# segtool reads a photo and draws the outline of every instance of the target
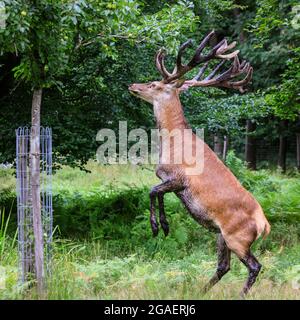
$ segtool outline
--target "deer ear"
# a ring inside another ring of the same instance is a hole
[[[185,80],[186,79],[178,79],[180,80],[176,80],[172,82],[171,83],[174,89],[175,88],[179,88],[184,84]]]
[[[192,87],[194,83],[193,80],[186,80],[188,81],[184,81],[184,82],[179,89],[179,93],[186,91],[191,87]]]

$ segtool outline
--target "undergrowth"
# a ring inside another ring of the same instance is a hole
[[[153,238],[149,225],[149,188],[158,183],[153,167],[119,166],[100,166],[92,162],[89,167],[92,173],[88,174],[75,169],[65,168],[54,176],[54,214],[56,229],[53,253],[53,272],[48,284],[48,299],[87,299],[91,298],[108,299],[144,299],[238,299],[240,290],[247,275],[247,269],[234,257],[231,270],[213,290],[205,296],[200,292],[201,288],[214,271],[216,266],[216,236],[197,224],[187,213],[177,198],[172,194],[165,195],[166,212],[170,225],[170,234],[166,239],[161,231],[157,238]],[[256,171],[249,171],[241,160],[229,152],[226,163],[245,187],[252,192],[261,204],[272,226],[272,231],[266,240],[258,239],[253,248],[255,254],[263,265],[263,270],[250,298],[257,299],[299,299],[300,259],[300,181],[297,175],[291,177],[264,170]],[[0,191],[1,212],[0,227],[0,288],[5,277],[5,290],[0,289],[0,298],[5,299],[26,298],[36,298],[33,288],[25,290],[28,284],[20,286],[17,281],[18,268],[17,257],[15,195],[13,178],[10,171],[1,171],[0,182],[4,186]]]

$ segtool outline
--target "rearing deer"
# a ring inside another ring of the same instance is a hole
[[[151,189],[150,196],[150,221],[154,236],[158,235],[158,225],[155,212],[156,199],[158,200],[160,223],[165,235],[168,235],[169,229],[164,210],[164,193],[174,192],[181,200],[193,218],[200,224],[218,233],[217,249],[218,253],[218,264],[216,272],[206,286],[205,291],[217,283],[230,270],[230,259],[231,251],[235,253],[243,264],[248,268],[249,275],[241,294],[247,294],[262,267],[250,250],[252,243],[262,234],[267,235],[270,231],[270,226],[260,205],[248,191],[244,188],[230,171],[201,138],[193,134],[191,143],[187,145],[183,143],[183,149],[192,148],[193,154],[197,144],[202,144],[204,165],[202,172],[196,175],[187,175],[186,170],[190,165],[183,161],[180,165],[171,160],[167,165],[164,161],[164,136],[160,141],[160,154],[156,174],[163,182]],[[186,64],[182,64],[182,53],[192,44],[191,39],[180,46],[176,60],[176,65],[172,73],[167,70],[164,63],[165,52],[161,49],[156,53],[156,67],[164,79],[144,84],[134,84],[129,87],[130,92],[153,105],[158,128],[171,131],[175,129],[182,130],[189,128],[183,112],[179,97],[180,92],[187,90],[192,87],[221,87],[237,89],[242,92],[251,79],[253,70],[249,63],[245,61],[240,63],[238,57],[239,50],[229,53],[227,52],[236,46],[235,42],[228,44],[225,38],[211,49],[206,55],[202,52],[214,34],[213,30],[201,42],[191,60]],[[182,76],[200,64],[203,64],[198,73],[192,80],[184,80]],[[221,63],[217,64],[209,75],[202,79],[210,61],[215,59],[220,59]],[[220,74],[222,67],[226,61],[231,62],[231,66]],[[171,152],[177,153],[175,143],[170,143]],[[243,74],[247,75],[244,79],[234,81],[233,79]]]

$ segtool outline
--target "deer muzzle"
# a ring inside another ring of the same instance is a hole
[[[131,93],[136,93],[136,94],[142,91],[139,84],[133,84],[129,86],[128,89]]]

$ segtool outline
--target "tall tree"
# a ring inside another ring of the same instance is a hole
[[[298,90],[300,82],[299,63],[299,44],[300,39],[298,34],[300,26],[298,9],[298,1],[290,0],[258,0],[256,4],[255,16],[249,21],[247,30],[250,34],[251,42],[256,49],[257,55],[254,59],[254,64],[260,64],[256,73],[258,76],[255,87],[267,88],[266,102],[272,109],[272,113],[279,118],[279,122],[278,135],[279,139],[278,162],[279,167],[285,172],[286,166],[287,138],[287,120],[295,121],[298,117],[300,108]],[[299,138],[295,137],[296,141]]]
[[[56,2],[43,0],[22,1],[18,0],[13,2],[9,1],[5,1],[6,25],[0,32],[1,52],[12,52],[17,56],[21,56],[19,65],[15,69],[15,76],[30,83],[32,88],[32,111],[31,122],[32,124],[30,142],[30,181],[32,197],[33,223],[35,242],[35,273],[37,281],[38,291],[41,294],[44,288],[44,278],[43,233],[41,217],[40,182],[40,113],[43,89],[56,83],[55,78],[65,64],[69,47],[65,41],[69,29],[62,17],[62,13],[65,8],[65,4],[61,2]]]
[[[148,77],[153,79],[157,74],[152,65],[153,57],[157,48],[165,45],[175,51],[180,42],[196,30],[197,20],[190,1],[175,1],[174,4],[157,2],[157,6],[151,5],[151,15],[147,7],[137,1],[91,1],[76,0],[72,1],[52,1],[56,6],[60,5],[58,22],[64,25],[60,27],[53,21],[54,26],[48,27],[56,36],[53,42],[61,54],[56,56],[45,68],[47,78],[52,74],[52,82],[43,87],[43,107],[41,111],[43,115],[42,123],[53,126],[54,156],[56,163],[76,165],[82,167],[93,156],[97,146],[94,138],[101,125],[107,125],[107,117],[115,123],[119,117],[129,119],[131,126],[134,122],[143,123],[141,115],[149,112],[149,108],[136,101],[127,91],[127,87],[130,82],[138,80],[141,76],[140,70],[149,69]],[[16,1],[12,2],[7,0],[6,10],[9,15],[5,30],[0,28],[0,97],[1,101],[0,110],[2,138],[0,142],[0,161],[14,162],[13,129],[9,126],[28,124],[28,112],[22,106],[30,100],[29,96],[33,83],[24,75],[29,68],[26,62],[24,66],[28,36],[24,34],[22,46],[17,38],[23,35],[19,29],[26,33],[27,24],[31,23],[28,10],[24,8],[26,1]],[[6,81],[12,77],[10,69],[16,65],[15,74],[17,81]],[[50,48],[47,35],[44,47]],[[18,12],[13,20],[13,11]],[[47,21],[41,18],[41,24]],[[14,108],[18,108],[18,112],[14,113]],[[77,138],[73,139],[76,131]],[[10,55],[4,53],[10,51]]]

